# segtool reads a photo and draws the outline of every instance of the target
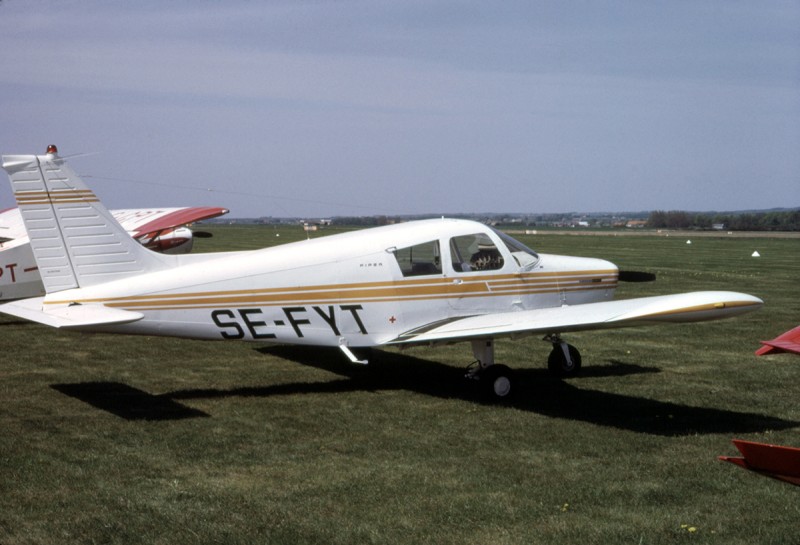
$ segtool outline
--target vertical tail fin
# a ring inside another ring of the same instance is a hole
[[[169,258],[147,250],[129,236],[93,193],[57,153],[55,146],[50,146],[46,155],[3,156],[3,167],[8,174],[28,234],[35,259],[47,294],[73,288],[87,287],[166,268],[170,265]]]

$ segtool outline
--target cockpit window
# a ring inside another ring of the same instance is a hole
[[[440,247],[438,241],[433,241],[413,246],[396,250],[393,252],[400,267],[402,273],[404,277],[437,274],[442,274]]]
[[[450,246],[453,268],[457,272],[482,271],[500,270],[504,264],[504,260],[500,252],[492,240],[484,232],[475,234],[453,237],[450,242]]]
[[[497,230],[493,230],[501,239],[521,269],[531,269],[539,260],[539,255],[533,250],[506,234]]]

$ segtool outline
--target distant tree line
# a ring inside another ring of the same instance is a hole
[[[647,222],[647,227],[652,228],[682,229],[709,229],[722,227],[726,230],[741,231],[800,231],[800,210],[782,210],[778,211],[737,213],[718,213],[710,214],[679,211],[654,211],[650,213]]]
[[[341,225],[365,227],[370,227],[386,225],[393,222],[392,218],[385,216],[342,216],[333,218],[332,223],[335,225]]]

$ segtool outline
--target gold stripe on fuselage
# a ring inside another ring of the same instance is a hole
[[[49,301],[45,304],[92,303],[102,303],[108,306],[135,310],[156,310],[222,308],[245,305],[252,306],[279,306],[320,303],[391,302],[557,293],[562,292],[580,292],[617,288],[616,270],[587,271],[467,276],[458,277],[459,283],[452,277],[330,285],[305,286],[248,290],[236,290],[166,294],[141,295],[115,298]]]
[[[440,276],[433,278],[419,278],[358,283],[284,287],[217,291],[194,293],[157,293],[153,295],[139,295],[110,298],[83,299],[79,302],[87,302],[132,301],[155,298],[164,299],[178,299],[188,297],[205,296],[203,297],[220,296],[265,294],[282,293],[339,291],[357,289],[405,286],[442,285],[452,285],[455,280],[461,280],[462,284],[492,282],[492,286],[501,283],[497,281],[512,279],[527,285],[531,282],[542,282],[546,280],[550,280],[559,284],[573,280],[600,277],[604,280],[616,282],[617,278],[617,270],[595,270],[591,271],[559,272],[491,275],[448,277]],[[52,301],[55,304],[74,302],[73,300]]]

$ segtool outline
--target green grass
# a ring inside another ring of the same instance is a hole
[[[536,338],[498,342],[497,359],[518,369],[520,395],[506,406],[480,403],[473,385],[462,380],[463,368],[472,359],[468,345],[377,351],[367,368],[346,363],[337,351],[63,332],[9,318],[0,320],[4,348],[0,376],[0,540],[1,544],[110,543],[532,543],[799,543],[800,489],[717,461],[717,454],[736,454],[730,440],[735,437],[800,446],[800,358],[789,355],[755,358],[757,342],[797,325],[800,316],[798,240],[700,238],[693,243],[657,237],[574,237],[550,235],[520,238],[542,252],[606,257],[624,268],[657,272],[657,283],[623,285],[618,296],[628,297],[702,289],[729,289],[757,294],[768,303],[760,312],[723,322],[573,334],[568,337],[583,353],[585,375],[562,382],[551,380],[543,369],[549,346]],[[305,237],[300,228],[211,226],[216,238],[198,241],[198,249],[248,248]]]

